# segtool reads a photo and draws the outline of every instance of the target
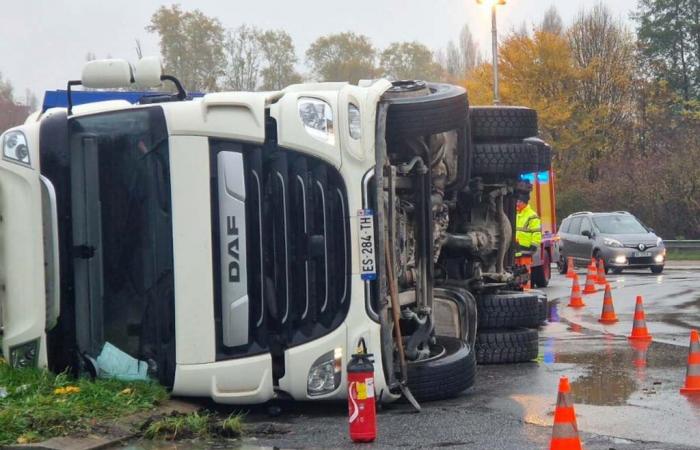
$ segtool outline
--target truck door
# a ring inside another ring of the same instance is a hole
[[[168,136],[162,110],[155,107],[75,118],[69,123],[70,143],[70,182],[72,225],[72,261],[74,277],[76,338],[79,351],[96,358],[106,341],[135,358],[147,362],[152,376],[156,376],[163,384],[172,385],[175,367],[174,303],[173,255]]]

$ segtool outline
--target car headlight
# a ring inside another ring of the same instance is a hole
[[[353,104],[348,104],[348,123],[349,133],[352,138],[358,140],[361,138],[361,116],[359,108]]]
[[[662,245],[663,244],[663,240],[659,237],[657,237],[656,245],[657,247]]]
[[[619,255],[614,258],[614,262],[617,264],[625,264],[627,263],[627,259],[626,256],[622,255]]]
[[[333,145],[335,144],[335,136],[334,129],[333,112],[330,105],[326,102],[322,100],[308,97],[301,97],[298,101],[298,112],[306,130],[311,136],[320,141]]]
[[[15,368],[19,368],[36,367],[38,362],[39,342],[39,338],[10,348],[9,357],[10,365]]]
[[[307,391],[310,396],[316,396],[330,393],[337,389],[341,382],[342,368],[342,348],[338,348],[325,354],[316,360],[309,371],[307,382]]]
[[[28,166],[30,166],[30,158],[26,136],[20,131],[9,131],[4,136],[2,141],[3,151],[3,158],[15,162]]]
[[[619,248],[623,247],[622,243],[619,241],[615,239],[609,238],[604,238],[604,240],[603,241],[606,246],[612,247]]]
[[[659,254],[655,256],[655,262],[658,263],[663,263],[665,258],[664,254]]]

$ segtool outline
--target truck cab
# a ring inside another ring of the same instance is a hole
[[[457,86],[413,81],[395,82],[379,79],[358,84],[322,83],[294,85],[280,91],[210,93],[192,100],[178,84],[179,94],[130,102],[120,100],[50,109],[3,133],[0,171],[0,300],[4,330],[2,350],[14,367],[36,366],[101,376],[107,350],[133,358],[136,375],[158,380],[178,395],[205,396],[222,403],[249,404],[280,398],[307,400],[343,398],[347,395],[345,366],[361,340],[375,357],[375,393],[379,400],[391,401],[403,394],[424,401],[456,395],[474,383],[477,324],[477,296],[512,287],[509,263],[517,169],[504,178],[487,172],[477,176],[466,92]],[[160,72],[160,64],[148,59],[132,66],[120,59],[88,62],[78,83],[91,89],[156,85],[175,79]]]

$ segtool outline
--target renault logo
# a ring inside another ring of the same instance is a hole
[[[644,251],[646,247],[645,246],[644,244],[639,244],[638,248],[639,248],[640,251]]]

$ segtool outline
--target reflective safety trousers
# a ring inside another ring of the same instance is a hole
[[[531,206],[527,205],[524,209],[517,214],[516,221],[516,241],[520,247],[527,248],[533,246],[540,246],[542,239],[541,220],[537,214]]]

